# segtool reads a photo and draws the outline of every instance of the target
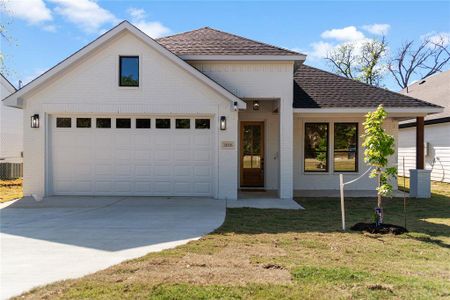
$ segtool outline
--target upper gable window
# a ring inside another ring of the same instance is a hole
[[[139,87],[139,56],[119,56],[119,86],[132,87]]]

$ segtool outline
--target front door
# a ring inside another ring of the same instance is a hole
[[[264,187],[264,122],[241,122],[240,133],[240,160],[241,170],[240,183],[241,187]]]

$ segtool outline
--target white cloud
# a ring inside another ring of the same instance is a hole
[[[127,9],[128,14],[133,18],[133,20],[139,21],[140,20],[144,19],[146,14],[144,9],[132,8],[134,7]]]
[[[321,41],[310,44],[311,45],[312,51],[308,52],[310,58],[317,59],[325,58],[327,55],[335,46],[330,43]]]
[[[61,15],[87,33],[97,33],[104,24],[114,24],[120,21],[109,11],[101,7],[94,0],[48,0],[56,5],[54,11]]]
[[[146,21],[146,14],[145,10],[136,8],[129,8],[127,11],[131,18],[131,22],[137,27],[152,38],[157,38],[166,35],[170,33],[170,29],[159,22],[155,21]]]
[[[388,24],[373,24],[369,25],[366,25],[362,26],[363,29],[370,33],[377,35],[386,35],[390,29],[391,26]]]
[[[42,0],[11,0],[9,1],[5,1],[5,11],[8,15],[24,20],[30,24],[37,24],[43,22],[52,20],[52,16],[51,11],[45,4]]]
[[[159,22],[153,22],[139,21],[141,22],[133,23],[133,24],[141,30],[148,35],[153,38],[157,38],[166,35],[170,32],[170,29],[166,27]]]
[[[423,39],[427,39],[432,43],[437,44],[441,44],[444,46],[446,46],[450,44],[450,32],[442,32],[438,33],[434,32],[430,32],[420,37]]]
[[[322,38],[327,39],[334,39],[340,41],[352,41],[364,39],[365,37],[363,33],[357,30],[358,29],[354,26],[350,26],[339,29],[333,29],[324,31],[321,35]]]
[[[50,32],[56,32],[57,30],[57,26],[51,24],[49,25],[45,25],[41,28],[44,30]]]

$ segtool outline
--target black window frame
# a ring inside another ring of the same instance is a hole
[[[197,129],[210,129],[211,127],[211,119],[205,118],[196,118],[195,121],[194,128]],[[197,121],[208,121],[208,126],[206,127],[199,127]]]
[[[140,85],[140,57],[137,55],[120,55],[119,58],[119,77],[118,79],[119,87],[139,87]],[[137,57],[137,77],[138,75],[137,81],[137,85],[126,85],[122,84],[122,59],[126,59],[127,58],[131,58],[136,59]]]
[[[98,117],[97,119],[96,117],[96,123],[95,121],[96,127],[96,128],[103,129],[108,129],[112,128],[112,122],[111,118],[102,117]],[[99,125],[98,121],[101,120],[109,120],[109,127],[101,127],[97,126]]]
[[[156,118],[155,121],[155,128],[158,129],[171,129],[172,127],[172,123],[170,118]],[[167,120],[169,121],[168,125],[170,126],[168,127],[158,127],[158,121],[160,120]]]
[[[188,118],[176,118],[175,121],[175,129],[190,129],[191,127],[191,120]],[[179,127],[179,121],[185,121],[187,120],[188,122],[188,127]]]
[[[333,125],[333,168],[333,172],[346,173],[352,173],[359,172],[359,123],[355,122],[335,122]],[[351,150],[341,150],[337,151],[335,150],[336,140],[336,125],[340,125],[338,124],[354,125],[356,128],[356,135],[355,150],[349,151]],[[336,151],[338,153],[354,153],[355,157],[355,169],[353,170],[336,170],[335,165],[335,155]]]
[[[131,118],[116,118],[115,121],[117,130],[118,129],[130,129],[132,127],[132,123]],[[124,121],[127,120],[129,121],[128,127],[118,127],[118,120],[119,122]]]
[[[72,118],[70,117],[56,117],[56,128],[72,128]],[[64,120],[66,121],[69,120],[69,126],[60,126],[64,124],[59,123],[60,119],[61,120],[61,121]]]
[[[329,163],[330,141],[330,133],[329,131],[330,127],[328,122],[305,122],[304,124],[304,128],[303,132],[304,136],[303,143],[304,144],[303,151],[304,151],[303,156],[303,172],[306,173],[328,173],[329,171]],[[323,170],[306,170],[306,152],[307,150],[306,145],[307,147],[306,140],[306,131],[307,125],[326,125],[326,150],[324,151],[319,151],[321,152],[325,152],[326,156],[326,158],[325,162],[326,168]]]
[[[150,129],[151,127],[151,119],[149,118],[136,118],[135,123],[135,128],[138,129]],[[138,125],[139,121],[148,121],[148,127],[144,126]]]
[[[92,128],[92,118],[88,118],[80,117],[81,118],[76,118],[76,128]],[[80,120],[89,120],[89,126],[78,126],[80,125],[78,121]]]

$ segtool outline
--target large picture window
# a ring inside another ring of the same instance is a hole
[[[305,128],[304,169],[305,172],[328,172],[328,123],[305,123]]]
[[[334,123],[334,172],[358,172],[358,123]]]
[[[119,61],[119,86],[139,87],[139,56],[120,56]]]

